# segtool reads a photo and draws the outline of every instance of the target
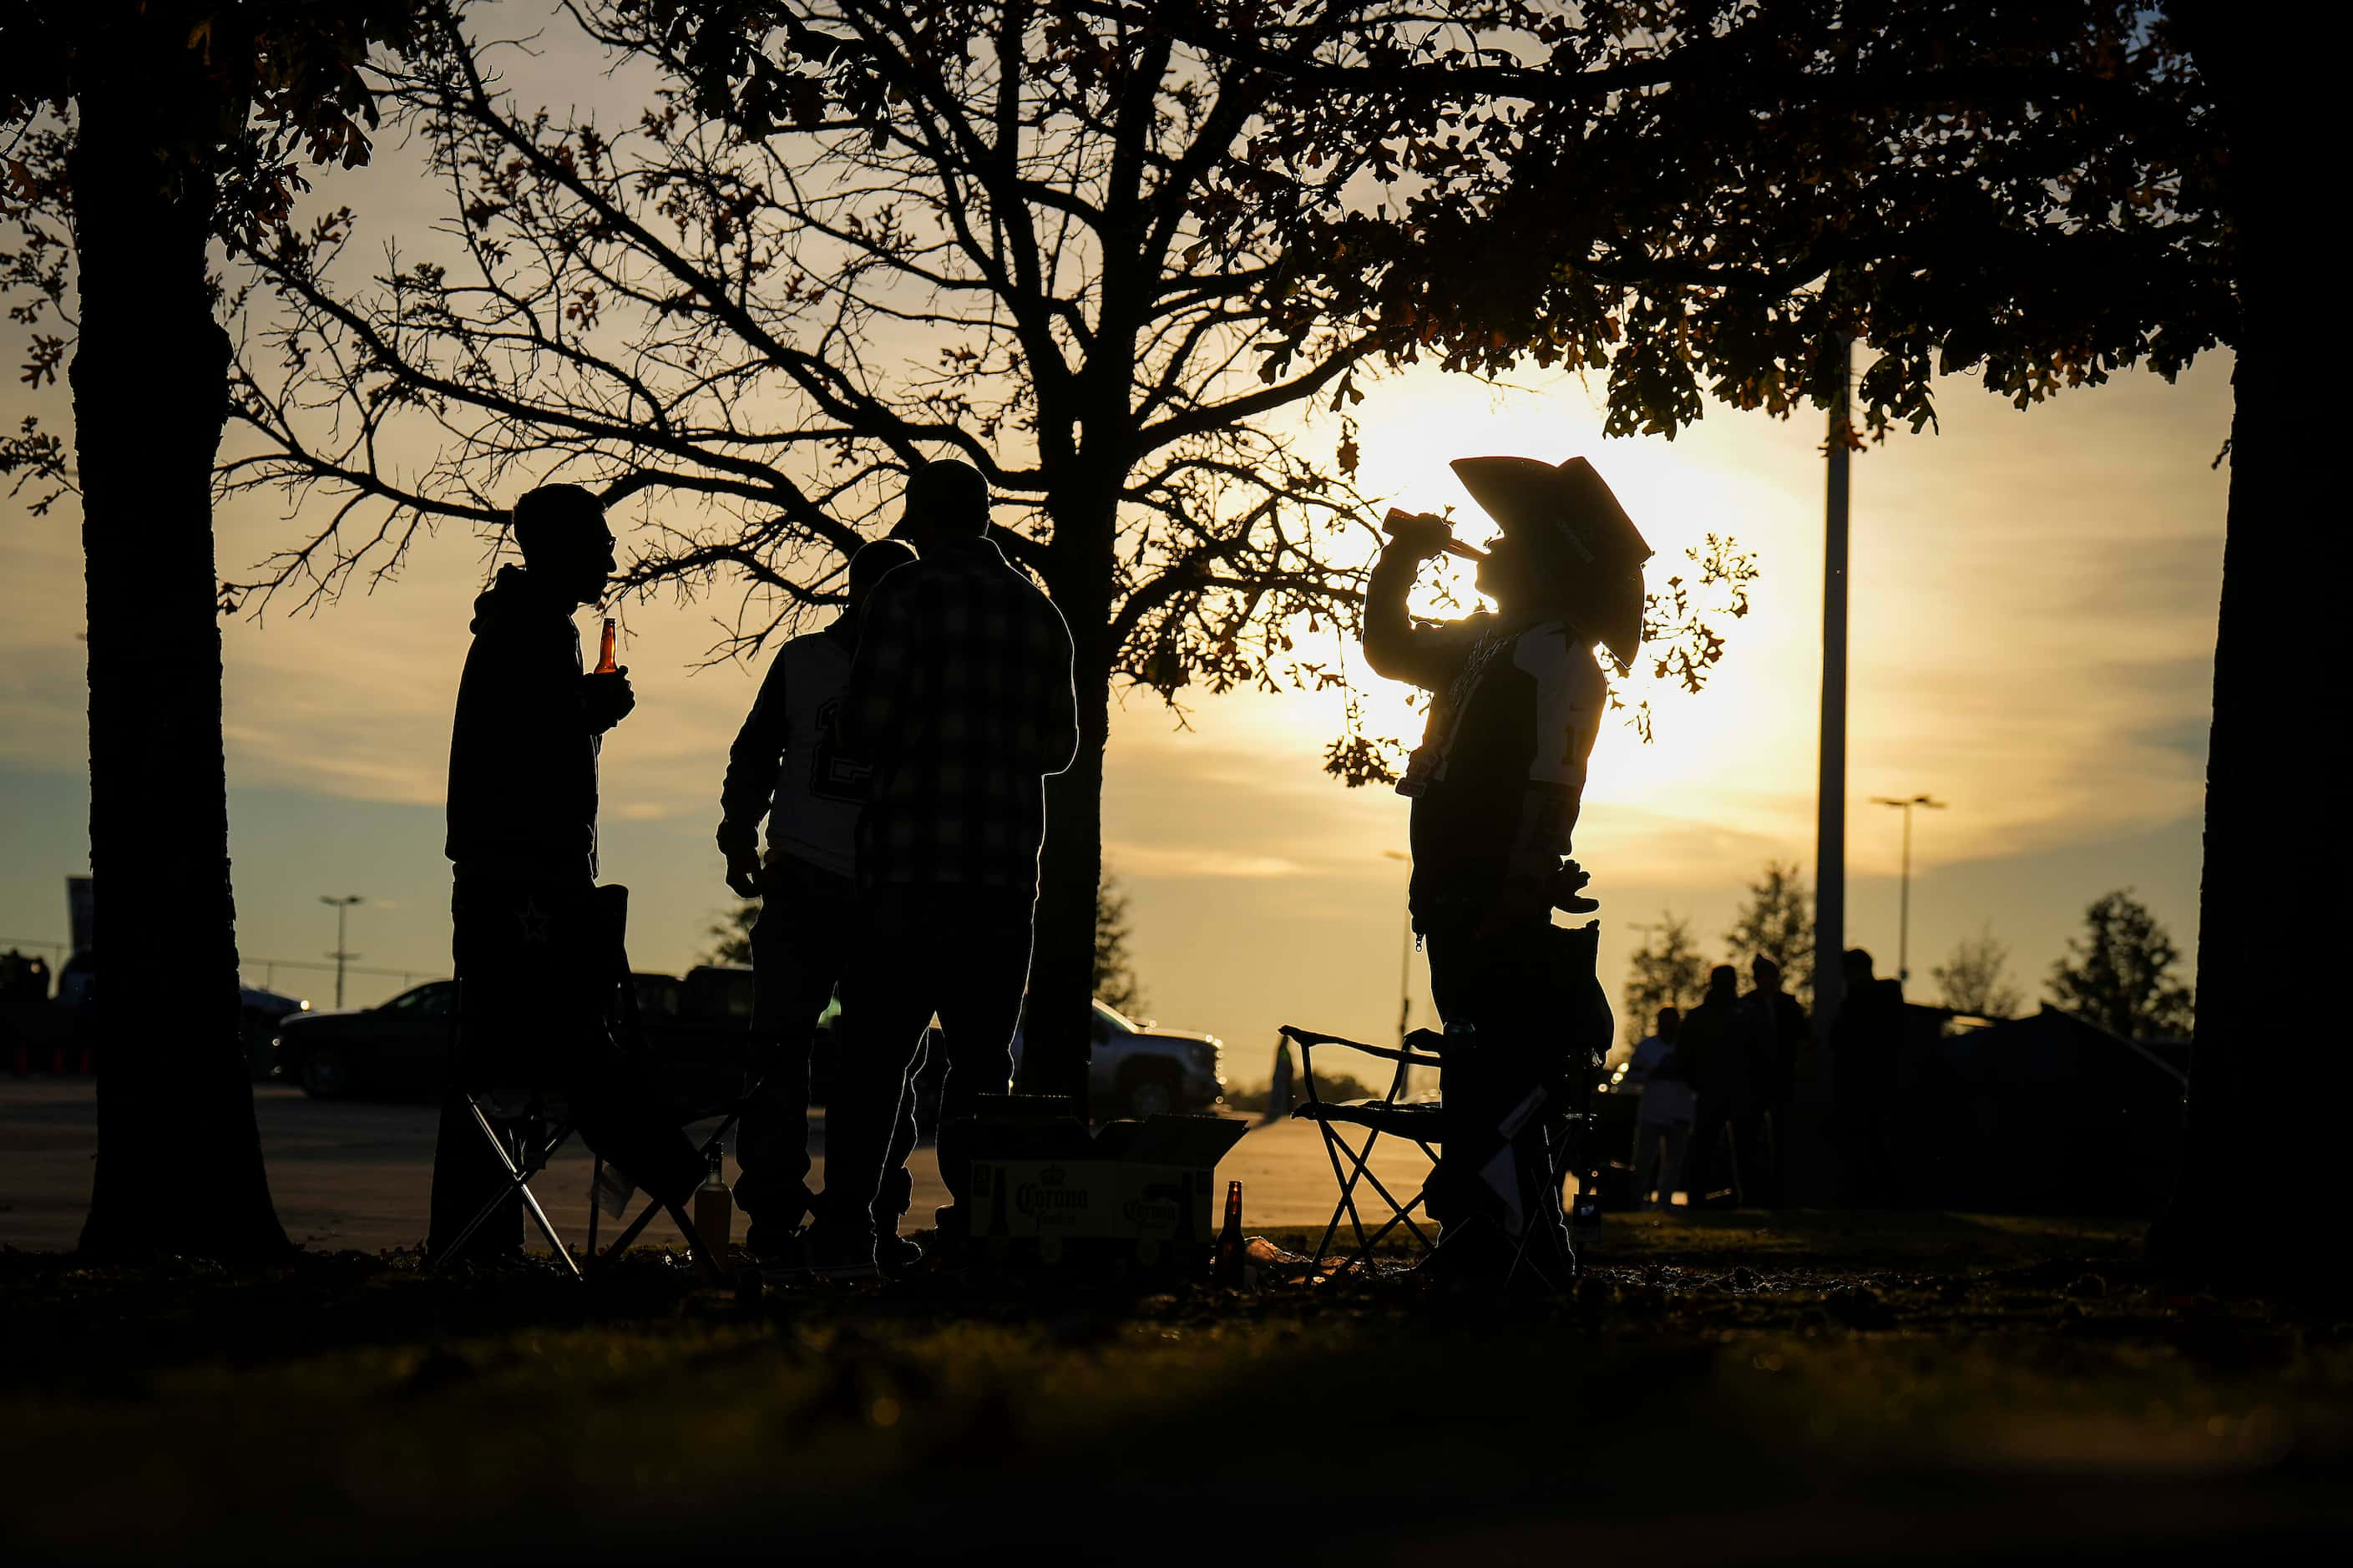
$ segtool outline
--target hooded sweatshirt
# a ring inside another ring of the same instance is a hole
[[[471,642],[457,699],[448,780],[447,854],[461,874],[491,875],[522,880],[569,883],[593,881],[596,871],[597,764],[601,741],[584,707],[582,648],[571,605],[537,585],[522,568],[507,564],[475,603]]]
[[[723,789],[723,817],[718,842],[730,853],[750,853],[763,816],[767,817],[769,847],[846,879],[855,874],[855,841],[860,805],[867,795],[871,770],[841,752],[831,734],[857,645],[857,619],[846,611],[824,629],[792,638],[780,648],[733,747]]]

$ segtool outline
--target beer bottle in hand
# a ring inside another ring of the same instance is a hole
[[[599,674],[611,673],[617,669],[617,623],[615,617],[607,616],[603,619],[599,658],[593,672]]]
[[[1213,1280],[1221,1285],[1240,1286],[1247,1256],[1242,1234],[1242,1183],[1233,1179],[1229,1184],[1222,1227],[1215,1244],[1213,1258]]]

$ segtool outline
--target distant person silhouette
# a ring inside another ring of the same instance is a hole
[[[585,673],[575,610],[602,599],[614,569],[613,538],[597,499],[576,486],[557,484],[529,491],[513,507],[512,532],[524,563],[502,566],[474,605],[473,637],[458,691],[449,763],[447,852],[453,864],[453,950],[460,998],[458,1042],[437,1150],[428,1249],[438,1258],[506,1178],[459,1096],[461,1082],[540,1082],[561,1091],[584,1142],[664,1204],[683,1204],[705,1170],[692,1144],[617,1056],[605,1024],[606,1003],[618,976],[608,965],[620,946],[595,903],[600,739],[635,707],[627,672]],[[468,1257],[519,1253],[522,1238],[519,1202],[475,1232],[464,1247]]]
[[[843,752],[833,731],[857,645],[860,609],[883,574],[917,559],[913,546],[887,539],[864,544],[849,563],[846,608],[822,629],[792,638],[778,649],[730,752],[718,837],[732,890],[764,901],[750,937],[756,993],[753,1029],[762,1089],[744,1108],[739,1127],[737,1202],[750,1222],[745,1245],[766,1259],[784,1258],[810,1205],[807,1110],[816,1023],[845,975],[856,924],[856,826],[871,778],[867,765]],[[909,1185],[902,1164],[879,1202],[892,1225],[908,1205]],[[914,1130],[910,1100],[899,1134],[912,1149]],[[765,861],[757,847],[762,818],[768,824]]]
[[[1785,1187],[1785,1169],[1797,1064],[1810,1039],[1807,1016],[1801,1005],[1784,987],[1780,965],[1769,956],[1760,953],[1754,956],[1750,968],[1755,987],[1741,1002],[1742,1032],[1753,1058],[1752,1102],[1745,1108],[1754,1120],[1760,1143],[1750,1167],[1757,1201],[1769,1205],[1780,1202]]]
[[[953,1202],[937,1218],[949,1239],[965,1228],[968,1176],[959,1124],[972,1116],[978,1097],[1007,1092],[1029,967],[1045,816],[1044,779],[1071,766],[1079,741],[1071,636],[1060,612],[988,540],[989,498],[984,476],[965,463],[941,460],[911,475],[900,529],[921,556],[882,578],[868,599],[837,732],[843,750],[870,763],[873,778],[857,832],[860,931],[842,994],[845,1043],[827,1121],[826,1193],[809,1237],[810,1261],[822,1268],[879,1261],[875,1211],[891,1172],[893,1121],[927,1025],[937,1013],[947,1062],[941,1095],[940,1163]]]
[[[1633,1155],[1633,1203],[1648,1203],[1655,1187],[1655,1207],[1668,1209],[1685,1160],[1696,1104],[1677,1051],[1682,1022],[1679,1010],[1670,1005],[1657,1011],[1654,1033],[1637,1045],[1628,1065],[1627,1080],[1641,1087]]]
[[[22,1077],[31,1069],[36,1048],[43,1043],[49,1031],[44,1027],[49,1009],[48,973],[45,962],[11,947],[0,959],[0,1055],[5,1055],[15,1076]]]
[[[1855,947],[1842,955],[1843,996],[1827,1039],[1832,1060],[1835,1139],[1844,1163],[1847,1201],[1873,1206],[1887,1206],[1898,1202],[1895,1152],[1902,1137],[1896,1095],[1903,1010],[1900,982],[1875,977],[1873,954]]]
[[[1556,900],[1574,900],[1584,878],[1568,857],[1588,766],[1609,700],[1594,644],[1607,640],[1622,658],[1640,644],[1641,563],[1650,552],[1597,472],[1581,458],[1554,467],[1527,458],[1474,458],[1453,465],[1468,489],[1504,529],[1477,568],[1476,584],[1497,606],[1449,624],[1416,625],[1407,605],[1419,565],[1450,546],[1449,526],[1439,519],[1392,514],[1390,538],[1372,570],[1365,604],[1364,652],[1374,671],[1432,692],[1426,732],[1398,790],[1411,798],[1411,924],[1427,941],[1433,998],[1449,1034],[1441,1074],[1442,1156],[1430,1184],[1430,1211],[1445,1233],[1437,1258],[1466,1279],[1504,1277],[1489,1267],[1527,1247],[1546,1272],[1573,1258],[1549,1153],[1566,1121],[1562,1075],[1586,1071],[1578,1054],[1608,1047],[1609,1012],[1585,956],[1581,973],[1568,974],[1550,922]],[[1534,1116],[1519,1110],[1544,1086],[1553,1103]]]
[[[1295,1092],[1295,1068],[1288,1040],[1279,1037],[1276,1044],[1266,1102],[1261,1121],[1271,1123],[1289,1117]]]
[[[1714,967],[1704,1000],[1682,1020],[1677,1043],[1678,1056],[1695,1097],[1693,1131],[1680,1184],[1695,1205],[1710,1202],[1726,1184],[1736,1203],[1746,1203],[1751,1188],[1746,1173],[1756,1156],[1757,1135],[1754,1108],[1757,1103],[1756,1060],[1738,1015],[1737,971],[1727,964]]]

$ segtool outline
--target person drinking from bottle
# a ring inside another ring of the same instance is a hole
[[[1609,1006],[1591,972],[1592,931],[1555,931],[1553,908],[1592,909],[1570,851],[1588,767],[1609,695],[1593,645],[1604,641],[1621,662],[1640,647],[1645,543],[1589,462],[1487,458],[1458,460],[1453,470],[1504,532],[1479,562],[1475,585],[1496,606],[1446,624],[1416,623],[1406,604],[1420,563],[1446,551],[1465,554],[1441,519],[1392,513],[1390,539],[1372,571],[1365,605],[1364,648],[1373,670],[1432,692],[1426,733],[1397,789],[1411,800],[1412,928],[1427,943],[1433,998],[1445,1024],[1442,1159],[1430,1184],[1430,1213],[1441,1223],[1440,1266],[1467,1277],[1503,1276],[1523,1256],[1555,1279],[1573,1268],[1552,1146],[1565,1122],[1569,1079],[1610,1037]]]

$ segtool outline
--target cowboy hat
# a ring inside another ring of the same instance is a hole
[[[1583,458],[1571,458],[1556,467],[1534,458],[1497,456],[1457,459],[1450,465],[1474,500],[1501,526],[1506,537],[1531,546],[1536,559],[1584,609],[1581,621],[1604,642],[1621,665],[1630,663],[1641,643],[1644,585],[1641,568],[1653,552],[1596,469]]]

